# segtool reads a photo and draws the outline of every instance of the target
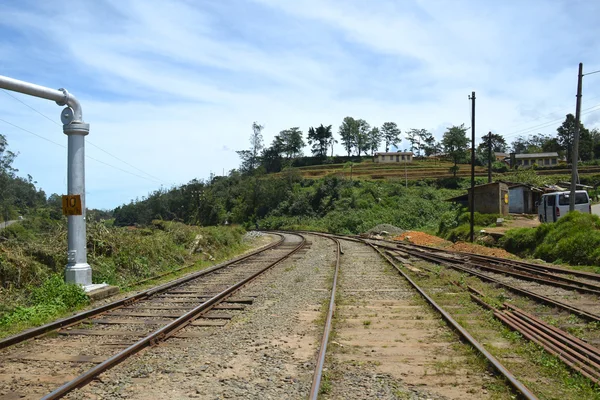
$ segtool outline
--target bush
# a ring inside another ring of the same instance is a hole
[[[518,229],[513,229],[508,231],[498,242],[509,252],[521,255],[531,255],[537,246],[536,234],[536,230],[531,228],[522,228]]]
[[[493,162],[492,167],[492,171],[495,172],[500,173],[504,173],[508,172],[509,168],[507,164],[503,162],[499,161],[495,161],[497,162]]]
[[[474,216],[474,225],[476,226],[485,227],[495,225],[498,218],[503,218],[504,216],[497,214],[483,214],[475,211]],[[458,222],[460,224],[470,224],[470,212],[466,211],[460,215]]]
[[[568,213],[554,224],[550,223],[544,224],[537,228],[523,228],[508,231],[500,243],[506,250],[520,254],[533,256],[551,262],[557,261],[577,265],[593,265],[600,266],[600,217],[575,211]]]
[[[0,316],[0,328],[4,328],[12,326],[14,328],[23,325],[38,325],[43,323],[50,319],[54,318],[67,311],[78,308],[89,303],[89,299],[82,288],[77,285],[64,283],[62,276],[58,275],[52,275],[39,286],[30,288],[30,296],[27,306],[18,306],[6,312]]]

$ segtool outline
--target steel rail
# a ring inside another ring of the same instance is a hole
[[[183,328],[202,314],[249,282],[268,270],[272,267],[286,259],[298,251],[304,246],[306,239],[302,235],[291,233],[301,237],[302,239],[301,243],[290,252],[276,260],[257,272],[224,290],[198,306],[168,324],[157,330],[125,349],[99,364],[72,380],[64,384],[42,398],[42,400],[51,400],[61,398],[69,392],[86,384],[102,373],[113,367],[141,350],[164,340]]]
[[[554,275],[541,271],[527,269],[528,272],[511,271],[507,269],[512,267],[503,267],[490,265],[486,265],[468,260],[467,263],[476,268],[490,272],[502,274],[515,277],[524,280],[532,281],[569,290],[572,290],[587,294],[600,295],[600,285],[579,281],[561,276]],[[436,251],[436,249],[422,248],[397,242],[396,247],[408,253],[409,250],[421,252],[433,252],[438,253],[432,256],[451,262],[457,261],[455,258],[451,257],[449,252]],[[445,253],[450,255],[445,256],[439,253]],[[380,246],[386,248],[391,248],[386,246]],[[526,267],[519,267],[523,269]]]
[[[600,316],[597,315],[550,298],[503,282],[499,280],[469,268],[446,261],[442,261],[435,257],[420,253],[419,253],[413,255],[424,260],[445,266],[475,276],[484,281],[490,282],[500,287],[503,287],[513,292],[540,302],[546,304],[563,309],[587,320],[600,322]]]
[[[274,233],[281,238],[277,241],[269,244],[249,253],[200,271],[185,276],[158,286],[153,288],[148,289],[133,295],[93,309],[82,312],[66,318],[57,320],[41,326],[27,330],[18,334],[0,340],[0,349],[37,337],[52,331],[78,323],[92,317],[130,305],[146,299],[156,294],[161,293],[174,287],[189,281],[244,260],[265,251],[280,245],[284,241],[284,237],[280,234]]]
[[[550,298],[503,282],[479,272],[456,264],[440,260],[426,255],[422,253],[418,253],[413,255],[424,260],[438,264],[475,276],[484,281],[490,282],[499,287],[502,287],[522,296],[527,297],[535,301],[565,310],[587,320],[592,321],[600,322],[600,316],[559,301]],[[364,238],[358,238],[355,236],[348,236],[332,234],[328,234],[329,236],[364,244]],[[379,247],[395,250],[399,248],[377,244]],[[438,251],[439,249],[415,245],[432,251]],[[385,242],[397,245],[397,241],[382,240]],[[365,239],[369,241],[374,239]]]
[[[372,248],[398,271],[419,293],[450,325],[477,350],[493,365],[493,367],[505,377],[513,387],[516,390],[525,398],[529,400],[537,400],[538,398],[524,385],[490,353],[467,331],[457,322],[453,319],[451,315],[440,306],[401,269],[390,257],[383,253],[374,245],[366,241],[362,241]]]
[[[488,255],[482,255],[461,251],[452,251],[445,249],[440,249],[429,246],[419,245],[411,243],[410,246],[427,250],[432,251],[442,252],[450,254],[458,254],[479,259],[481,260],[490,261],[528,268],[543,272],[550,271],[554,273],[571,275],[594,280],[600,280],[600,274],[589,272],[571,269],[550,265],[537,264],[519,260],[510,260]],[[403,244],[402,242],[383,239],[383,242],[396,244]]]
[[[504,303],[505,307],[512,311],[502,311],[486,303],[483,299],[483,294],[470,287],[466,287],[471,291],[470,295],[471,299],[483,307],[493,312],[493,315],[511,329],[520,333],[526,338],[540,346],[549,353],[555,356],[575,371],[589,379],[597,385],[600,383],[600,366],[598,362],[598,349],[563,331],[550,325],[511,305]]]
[[[317,363],[314,374],[309,399],[312,400],[317,400],[319,393],[322,377],[329,337],[331,331],[333,315],[335,310],[335,306],[336,290],[339,270],[340,268],[340,258],[343,253],[339,240],[322,234],[312,233],[315,235],[327,238],[334,241],[336,248],[336,258],[335,267],[330,300],[321,343],[317,359]]]

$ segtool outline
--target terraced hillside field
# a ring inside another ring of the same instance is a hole
[[[332,164],[304,167],[298,168],[304,178],[320,178],[330,176],[349,177],[351,173],[353,178],[361,179],[376,180],[399,178],[413,180],[428,178],[450,177],[453,175],[449,169],[453,164],[449,162],[420,161],[406,164],[398,163],[381,164],[368,161],[353,165],[351,172],[349,165],[341,164]],[[460,164],[457,176],[462,177],[470,176],[470,165],[466,164]],[[487,172],[484,167],[476,166],[475,170],[476,176],[486,176]]]
[[[351,174],[354,179],[380,180],[391,179],[399,179],[418,180],[428,178],[445,178],[454,176],[450,171],[453,163],[445,161],[418,161],[406,164],[400,163],[375,163],[371,161],[364,161],[353,165],[352,170],[345,164],[328,164],[302,167],[298,169],[304,178],[319,178],[336,176],[349,178]],[[571,170],[566,167],[559,169],[536,169],[537,175],[554,176],[570,175]],[[600,174],[600,167],[596,166],[579,167],[580,176]],[[459,170],[455,176],[459,177],[470,177],[470,164],[459,164]],[[487,176],[487,168],[482,166],[475,166],[475,176],[480,177]]]

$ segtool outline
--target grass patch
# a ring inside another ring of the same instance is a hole
[[[147,228],[118,228],[94,222],[88,224],[88,260],[93,269],[95,283],[105,282],[122,287],[125,291],[153,286],[189,272],[202,269],[240,253],[248,248],[248,244],[242,242],[243,230],[238,227],[211,227],[205,228],[189,226],[179,223],[157,221]],[[41,325],[86,306],[89,300],[81,288],[63,283],[62,272],[66,263],[66,228],[60,223],[49,224],[43,230],[35,220],[2,234],[11,238],[0,243],[0,277],[2,284],[0,291],[0,338],[29,327]],[[160,274],[166,274],[158,279],[151,279],[138,286],[137,281],[155,277]],[[189,263],[189,268],[177,270]],[[202,252],[193,252],[194,248]]]
[[[584,214],[576,211],[569,213],[554,223],[547,223],[535,228],[525,228],[509,230],[499,243],[508,251],[516,254],[538,258],[551,262],[567,263],[573,265],[594,266],[594,268],[580,268],[596,272],[600,272],[600,237],[600,217],[590,214]]]

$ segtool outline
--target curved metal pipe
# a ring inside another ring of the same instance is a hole
[[[81,105],[77,98],[66,90],[61,88],[57,90],[15,79],[0,75],[0,88],[9,90],[29,95],[36,97],[54,101],[61,106],[68,105],[73,111],[75,121],[82,122],[82,110]]]

